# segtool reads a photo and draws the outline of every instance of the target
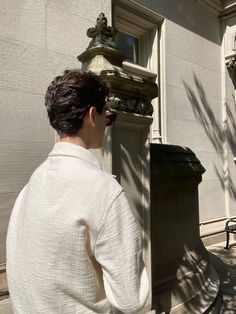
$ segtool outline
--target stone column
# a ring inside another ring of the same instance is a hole
[[[107,20],[102,12],[98,17],[96,26],[89,29],[87,33],[92,39],[86,51],[81,54],[78,58],[82,63],[82,67],[95,73],[108,81],[111,87],[111,96],[107,103],[111,110],[118,112],[118,117],[114,127],[107,129],[106,140],[103,148],[100,152],[96,153],[107,170],[114,174],[124,189],[132,209],[139,223],[143,237],[144,251],[144,257],[147,267],[151,284],[151,256],[150,233],[150,177],[149,168],[150,164],[149,147],[149,129],[153,119],[152,118],[153,108],[150,100],[157,96],[157,85],[151,81],[143,80],[140,76],[127,74],[122,67],[122,62],[126,57],[115,46],[114,38],[116,31],[114,28],[107,26]],[[147,313],[151,307],[151,295],[142,313]]]

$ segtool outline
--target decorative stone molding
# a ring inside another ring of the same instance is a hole
[[[219,13],[219,18],[222,20],[230,18],[235,15],[236,15],[236,1],[234,0],[196,0],[203,3],[209,8],[214,10]]]
[[[223,10],[223,6],[222,1],[218,0],[199,0],[210,8],[216,10],[218,12],[222,12]]]
[[[135,98],[126,98],[126,99],[121,96],[119,97],[115,96],[111,96],[107,102],[107,104],[110,108],[118,110],[125,111],[138,114],[151,116],[153,112],[153,107],[150,100],[149,99]]]
[[[229,56],[225,58],[225,64],[227,68],[231,68],[232,69],[236,68],[236,54]]]
[[[223,1],[223,9],[220,14],[219,18],[221,19],[219,20],[226,20],[236,15],[236,1],[234,0],[232,1]]]
[[[88,29],[87,35],[93,38],[88,47],[83,53],[78,56],[78,60],[82,62],[82,68],[91,71],[100,76],[110,83],[112,96],[109,101],[109,106],[117,110],[150,116],[153,112],[153,108],[150,101],[157,96],[158,92],[157,86],[155,82],[153,82],[153,77],[144,77],[137,75],[135,75],[124,69],[122,63],[127,57],[115,47],[115,40],[116,30],[107,25],[107,20],[104,14],[100,12],[95,28]]]

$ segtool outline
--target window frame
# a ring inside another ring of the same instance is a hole
[[[139,64],[135,64],[126,60],[123,63],[123,67],[126,72],[139,75],[145,79],[149,79],[155,81],[159,88],[159,95],[152,102],[154,108],[153,123],[150,130],[150,142],[157,143],[161,143],[166,142],[167,135],[166,112],[166,91],[165,76],[164,74],[166,69],[164,52],[165,46],[162,36],[162,31],[165,19],[161,16],[143,6],[132,1],[122,0],[113,0],[112,13],[112,17],[113,25],[120,31],[128,34],[139,39],[139,50],[141,61]]]
[[[158,69],[157,55],[155,56],[149,56],[150,51],[158,53],[158,32],[157,21],[154,21],[148,17],[133,9],[129,10],[127,6],[124,6],[122,2],[118,1],[114,1],[113,8],[113,23],[118,30],[119,31],[129,35],[138,39],[138,43],[139,59],[137,65],[157,73]]]

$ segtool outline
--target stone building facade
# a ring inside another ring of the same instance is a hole
[[[0,123],[0,164],[1,168],[0,197],[0,313],[10,313],[5,272],[5,240],[9,216],[16,197],[34,170],[46,157],[56,140],[56,135],[49,126],[43,104],[45,91],[51,80],[66,68],[77,68],[82,67],[76,57],[87,49],[89,41],[86,35],[87,29],[93,26],[100,12],[104,12],[107,18],[119,31],[118,44],[129,57],[122,65],[128,72],[156,81],[158,88],[158,97],[153,100],[153,123],[150,130],[150,141],[154,143],[173,144],[190,147],[201,161],[206,170],[199,188],[200,230],[203,241],[207,244],[224,240],[224,226],[227,218],[236,217],[236,113],[235,90],[236,36],[236,0],[180,0],[176,1],[166,0],[84,0],[2,0],[0,10],[0,88],[1,100]]]

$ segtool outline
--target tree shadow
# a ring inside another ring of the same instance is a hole
[[[222,129],[221,124],[217,119],[213,111],[210,106],[204,89],[200,81],[194,72],[194,81],[197,91],[198,95],[197,96],[192,88],[184,81],[183,81],[187,94],[189,100],[192,106],[193,111],[196,118],[202,125],[204,129],[205,133],[206,133],[217,152],[222,152],[224,139],[225,139],[224,133]]]
[[[226,162],[227,156],[225,155],[224,150],[224,145],[227,145],[227,148],[235,157],[236,153],[236,123],[231,109],[227,101],[225,104],[226,114],[226,118],[222,124],[211,107],[205,90],[201,82],[197,77],[195,73],[193,73],[193,77],[196,89],[196,91],[192,88],[191,88],[187,82],[183,81],[184,86],[186,90],[188,98],[192,106],[193,112],[198,122],[200,122],[207,136],[211,142],[216,152],[219,153],[222,163]],[[236,188],[231,172],[227,169],[220,169],[220,171],[216,165],[214,165],[216,175],[221,185],[222,189],[228,188],[230,196],[234,199],[236,199]]]
[[[213,265],[219,276],[221,285],[220,286],[220,290],[223,296],[222,313],[236,313],[236,274],[235,259],[236,247],[232,248],[229,250],[225,250],[222,244],[217,246],[211,247],[208,248],[210,260],[211,264]]]
[[[118,124],[112,128],[112,152],[113,156],[112,161],[112,166],[113,172],[116,176],[117,180],[123,187],[129,201],[132,210],[143,232],[143,242],[144,248],[147,248],[150,241],[150,234],[149,236],[150,229],[145,218],[149,216],[148,210],[150,209],[145,205],[149,203],[149,190],[144,181],[146,171],[145,166],[148,159],[149,150],[145,145],[148,135],[149,128],[147,124],[146,129],[140,130],[137,125],[137,130],[134,122],[134,129],[130,129],[120,125],[118,120]]]
[[[154,203],[159,204],[157,212],[159,219],[156,219],[156,225],[151,227],[156,229],[156,236],[155,247],[152,252],[156,251],[156,259],[153,264],[156,262],[156,274],[154,268],[153,272],[157,279],[156,284],[157,288],[162,285],[161,279],[168,275],[164,273],[165,270],[174,275],[169,280],[169,288],[162,287],[168,291],[170,295],[166,294],[165,304],[167,312],[174,305],[173,296],[179,300],[186,300],[189,295],[194,294],[194,289],[199,286],[199,294],[200,296],[190,302],[186,302],[185,307],[189,313],[193,313],[204,304],[214,304],[214,294],[209,295],[211,290],[217,292],[218,290],[218,280],[216,274],[214,278],[214,271],[210,271],[211,267],[208,254],[204,248],[200,238],[199,231],[191,229],[192,233],[186,232],[189,227],[189,221],[195,221],[196,224],[200,224],[197,216],[188,221],[188,227],[181,228],[181,221],[186,221],[186,217],[180,217],[180,211],[176,217],[172,210],[169,214],[175,222],[170,222],[166,216],[168,216],[168,201],[172,196],[167,194],[165,203],[161,204],[161,198],[155,189],[154,198]],[[219,117],[211,106],[204,88],[200,81],[194,73],[194,85],[193,89],[187,82],[183,81],[195,118],[200,124],[211,143],[213,147],[213,151],[217,153],[220,157],[222,164],[226,161],[227,156],[224,155],[224,150],[226,143],[234,155],[236,152],[236,142],[235,138],[236,130],[236,126],[230,106],[226,103],[227,123],[222,124]],[[236,188],[231,174],[228,169],[224,171],[224,167],[215,166],[215,172],[223,190],[227,187],[229,191],[231,198],[236,199]],[[172,248],[172,256],[177,248],[179,249],[179,258],[175,260],[172,264],[165,265],[166,261],[163,262],[163,269],[160,261],[162,254],[167,260],[170,252],[168,247],[173,243],[166,242],[166,232],[171,233],[175,241],[175,247]],[[161,313],[164,310],[158,302],[158,297],[156,297],[156,305],[157,313]],[[196,247],[197,239],[193,242],[190,239],[192,234],[199,237],[200,245]],[[187,268],[191,269],[193,274],[198,274],[197,281],[194,282],[194,276],[191,277],[191,272],[186,272]],[[183,289],[178,287],[178,282],[180,282],[180,278],[184,278],[184,282]],[[175,228],[179,221],[179,226],[177,234]],[[211,281],[211,288],[206,287]],[[156,289],[156,296],[161,292]],[[182,198],[182,209],[184,208],[183,197]],[[163,207],[163,215],[160,214]],[[203,257],[200,262],[199,256]],[[207,273],[211,278],[207,278]],[[188,252],[192,252],[189,256]],[[198,207],[196,210],[199,213]],[[193,253],[196,249],[196,254]],[[160,230],[163,230],[162,234]]]
[[[214,170],[217,178],[220,183],[222,190],[228,190],[231,199],[236,200],[236,187],[233,176],[229,167],[225,167],[228,161],[228,157],[225,151],[225,147],[234,157],[236,154],[236,123],[230,106],[226,101],[225,106],[226,118],[222,123],[216,115],[211,106],[204,88],[194,72],[193,77],[195,85],[193,89],[187,82],[183,81],[187,94],[189,100],[195,117],[204,129],[205,133],[212,144],[216,152],[219,154],[222,166],[217,166],[214,163]],[[236,310],[234,304],[236,297],[236,272],[234,256],[235,256],[235,252],[227,251],[219,247],[210,250],[209,256],[210,262],[214,267],[218,274],[220,279],[220,292],[223,296],[223,302],[222,313],[235,313]]]
[[[227,182],[227,186],[228,188],[229,194],[231,197],[231,198],[236,200],[236,187],[234,182],[233,181],[231,173],[229,169],[225,169],[221,168],[219,171],[215,165],[214,164],[215,172],[223,190],[225,187],[226,182]]]

